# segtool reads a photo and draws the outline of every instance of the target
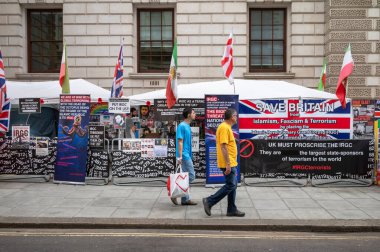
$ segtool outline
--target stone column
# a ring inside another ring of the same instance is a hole
[[[349,80],[348,97],[353,98],[374,98],[376,93],[380,92],[379,88],[380,84],[380,72],[379,68],[380,56],[380,50],[379,39],[380,35],[379,26],[380,9],[379,8],[380,0],[328,0],[326,6],[326,38],[325,51],[328,58],[328,68],[327,73],[328,79],[327,83],[328,91],[334,93],[336,88],[337,82],[341,67],[345,50],[349,43],[351,43],[352,53],[355,65],[354,71]]]

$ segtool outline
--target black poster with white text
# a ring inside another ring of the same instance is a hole
[[[240,142],[241,152],[240,160],[242,169],[247,177],[276,177],[281,176],[288,177],[297,177],[297,174],[308,174],[319,175],[323,174],[332,175],[340,174],[337,178],[349,178],[351,175],[362,178],[370,178],[374,165],[374,140],[321,140],[317,141],[309,140],[267,140],[245,139]]]

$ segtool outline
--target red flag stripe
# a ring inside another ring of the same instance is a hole
[[[233,40],[232,35],[231,33],[227,41],[223,56],[221,62],[221,64],[225,78],[227,78],[232,85],[233,81],[233,51],[232,46]]]
[[[226,73],[226,77],[227,75],[229,77],[231,74],[233,70],[233,62],[231,62],[228,66]]]

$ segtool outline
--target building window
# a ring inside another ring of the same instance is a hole
[[[170,65],[171,57],[174,41],[174,32],[173,9],[140,9],[138,12],[138,72],[145,73],[155,73],[168,72]]]
[[[250,72],[265,72],[286,71],[286,14],[285,9],[250,9],[250,49],[249,68]]]
[[[27,20],[28,42],[28,71],[31,73],[54,73],[59,72],[62,54],[63,45],[62,44],[62,10],[36,10],[32,9],[27,11]]]

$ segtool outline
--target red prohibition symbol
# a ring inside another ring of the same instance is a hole
[[[240,156],[244,158],[248,158],[253,154],[254,150],[254,146],[252,142],[246,139],[244,139],[240,141]]]

